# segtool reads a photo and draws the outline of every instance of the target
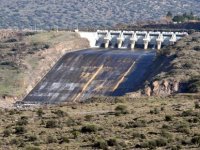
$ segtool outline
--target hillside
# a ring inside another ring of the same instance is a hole
[[[96,0],[91,1],[89,0],[47,0],[31,0],[27,1],[11,0],[1,0],[1,4],[0,9],[1,9],[0,20],[0,28],[21,28],[46,29],[59,27],[60,28],[76,28],[77,26],[82,27],[96,27],[101,26],[105,27],[112,26],[119,23],[126,23],[130,24],[137,21],[154,20],[158,20],[162,17],[166,15],[169,10],[174,14],[178,14],[193,11],[196,15],[200,16],[200,9],[199,11],[200,1],[198,0],[142,0],[144,1],[136,0],[106,0],[102,1]]]
[[[71,50],[82,49],[88,47],[88,42],[80,37],[74,33],[68,32],[57,32],[53,31],[47,32],[33,32],[19,31],[5,30],[1,30],[0,33],[0,95],[0,107],[8,107],[10,103],[14,100],[18,100],[22,97],[26,95],[36,84],[51,68],[64,53]]]
[[[197,150],[200,146],[200,131],[199,127],[200,123],[200,104],[199,99],[200,95],[185,95],[166,98],[144,98],[132,99],[124,97],[120,98],[91,98],[88,103],[82,103],[53,106],[44,106],[40,108],[35,108],[22,110],[18,109],[5,110],[1,110],[0,117],[0,149],[25,150],[51,150],[78,149],[82,150],[99,149],[115,149],[119,150],[126,149],[166,149],[175,150],[184,149]]]

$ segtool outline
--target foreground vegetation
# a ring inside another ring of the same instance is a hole
[[[28,150],[51,149],[106,149],[144,149],[142,148],[152,149],[156,148],[177,150],[178,149],[200,149],[200,132],[199,128],[200,122],[200,107],[199,94],[191,95],[182,95],[166,98],[148,98],[132,99],[124,97],[120,98],[91,98],[87,103],[62,105],[58,106],[45,106],[41,108],[29,109],[21,110],[17,109],[5,110],[1,110],[0,117],[0,145],[1,149],[24,149]]]

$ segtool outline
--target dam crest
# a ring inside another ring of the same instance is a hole
[[[189,34],[186,32],[162,32],[156,31],[158,32],[150,31],[128,31],[102,30],[98,30],[95,32],[83,32],[76,30],[77,34],[78,32],[82,38],[87,38],[90,43],[90,47],[95,48],[110,48],[129,49],[141,48],[144,49],[150,49],[148,48],[160,50],[163,46],[172,45],[178,41],[180,39]]]

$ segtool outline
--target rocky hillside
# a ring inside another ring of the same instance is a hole
[[[101,26],[105,27],[112,26],[119,23],[133,23],[137,21],[150,20],[158,20],[162,17],[166,15],[169,10],[175,15],[176,14],[193,11],[195,15],[200,15],[200,9],[199,11],[200,1],[198,0],[137,0],[105,0],[101,1],[97,0],[47,0],[28,0],[30,1],[22,0],[1,0],[0,11],[1,9],[0,20],[0,28],[15,28],[13,27],[22,28],[40,28],[46,29],[59,27],[60,28],[85,27],[96,27]]]
[[[68,32],[61,32],[63,31],[57,32],[53,31],[47,32],[28,32],[5,30],[1,30],[0,33],[0,98],[1,102],[0,103],[2,107],[9,105],[9,101],[10,102],[26,95],[36,84],[50,69],[61,56],[66,52],[71,50],[87,48],[89,44],[85,39],[80,39],[78,35],[74,33]]]
[[[200,37],[200,33],[193,33],[193,34],[186,37],[179,41],[174,45],[163,49],[157,58],[157,59],[151,69],[152,71],[149,77],[147,84],[146,83],[145,93],[148,95],[154,95],[165,96],[173,93],[180,92],[200,92]],[[149,81],[150,84],[148,84]]]

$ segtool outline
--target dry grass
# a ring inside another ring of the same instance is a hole
[[[200,136],[200,132],[199,128],[200,122],[200,109],[197,107],[199,102],[200,95],[177,95],[179,96],[166,98],[149,98],[131,99],[123,97],[121,98],[99,98],[95,99],[96,102],[77,104],[65,104],[58,106],[51,106],[43,107],[39,112],[38,109],[28,110],[2,110],[0,116],[0,133],[1,147],[4,148],[6,147],[12,149],[28,149],[29,146],[41,149],[93,149],[95,146],[100,147],[105,149],[109,147],[112,149],[133,149],[136,147],[148,147],[160,147],[164,149],[180,146],[184,149],[198,149],[199,143],[195,144],[191,142],[192,138]],[[18,122],[23,119],[25,115],[28,119],[28,125],[20,125],[25,128],[25,133],[19,134],[15,133],[16,126],[20,126]],[[120,109],[115,109],[120,106],[123,110],[125,109],[127,113],[118,113]],[[4,135],[7,129],[10,133],[6,138]],[[110,141],[116,144],[109,146]],[[14,142],[11,140],[15,138],[18,142]]]

